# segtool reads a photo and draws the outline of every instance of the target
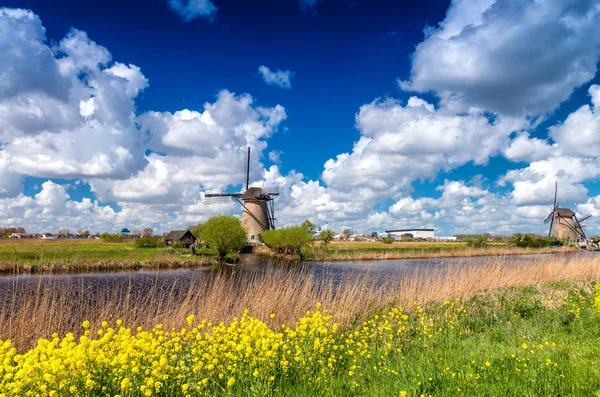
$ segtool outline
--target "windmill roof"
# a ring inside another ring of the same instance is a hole
[[[566,208],[557,208],[554,212],[556,216],[563,217],[572,217],[576,214],[571,210]]]
[[[250,200],[255,199],[261,195],[269,195],[265,190],[259,187],[251,187],[245,191],[243,195],[243,200]]]

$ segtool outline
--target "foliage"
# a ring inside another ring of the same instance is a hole
[[[69,228],[62,228],[58,231],[58,235],[63,235],[61,236],[69,235],[71,232]]]
[[[334,236],[334,232],[331,230],[322,230],[319,235],[319,240],[323,241],[322,242],[323,248],[326,248],[329,243],[333,240]]]
[[[201,240],[203,239],[202,234],[203,223],[199,223],[195,225],[189,225],[187,229],[193,234],[196,239],[200,241]]]
[[[276,252],[291,255],[296,255],[302,258],[302,249],[310,244],[314,239],[303,226],[296,226],[273,230],[268,230],[263,233],[262,238],[264,243],[271,249]]]
[[[310,235],[314,235],[315,231],[316,233],[317,225],[312,222],[308,219],[306,219],[306,220],[302,222],[300,226],[304,228]]]
[[[153,234],[153,229],[149,227],[143,228],[141,236],[144,237],[151,237]]]
[[[103,242],[121,242],[125,241],[126,237],[119,233],[116,233],[112,234],[107,232],[103,232],[105,233],[102,233],[101,238]]]
[[[479,248],[486,247],[488,243],[487,244],[487,239],[482,235],[480,235],[475,237],[467,240],[467,246],[475,248]]]
[[[90,234],[88,229],[80,228],[77,230],[77,234],[83,237],[88,237]]]
[[[223,261],[228,253],[241,250],[247,243],[247,236],[245,228],[244,228],[237,217],[223,215],[210,218],[202,227],[202,239],[212,248],[217,252],[219,260]]]
[[[382,242],[385,244],[391,244],[395,241],[394,237],[390,236],[386,236],[386,237],[382,239]]]
[[[136,248],[158,248],[163,247],[165,246],[164,239],[160,236],[151,236],[147,237],[141,237],[136,239],[134,244]]]
[[[93,325],[88,321],[82,322],[82,330],[60,337],[55,333],[50,340],[41,339],[32,350],[19,353],[9,341],[0,342],[0,396],[54,396],[69,395],[106,396],[108,390],[117,389],[120,396],[205,396],[224,395],[315,396],[439,396],[463,395],[470,396],[538,396],[595,395],[600,388],[597,358],[600,353],[600,317],[593,307],[593,297],[573,287],[565,296],[542,296],[535,288],[505,290],[499,294],[480,295],[467,301],[456,300],[422,306],[415,304],[409,309],[396,307],[346,328],[336,321],[336,317],[318,303],[293,325],[278,325],[275,313],[264,319],[254,318],[246,311],[229,323],[215,323],[189,315],[183,328],[166,330],[159,324],[148,330],[118,321]]]
[[[348,239],[353,233],[351,229],[344,229],[342,232],[342,237],[344,240],[348,240]]]
[[[541,248],[548,247],[552,245],[562,245],[561,241],[555,237],[545,237],[534,235],[517,233],[511,237],[510,243],[518,247]]]

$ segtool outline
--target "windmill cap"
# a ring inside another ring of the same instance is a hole
[[[572,210],[564,208],[557,208],[554,212],[556,216],[565,217],[573,217],[575,214]]]
[[[265,196],[269,196],[269,194],[263,189],[259,187],[249,187],[251,188],[247,189],[243,195],[242,199],[245,200],[255,200],[261,196],[261,195]]]

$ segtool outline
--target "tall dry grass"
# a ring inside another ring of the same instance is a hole
[[[481,248],[466,247],[460,246],[455,247],[448,245],[448,247],[420,248],[411,248],[393,247],[385,249],[358,249],[354,250],[350,249],[334,249],[324,250],[317,248],[312,249],[309,256],[315,260],[322,261],[352,261],[406,259],[441,258],[450,258],[463,257],[470,258],[486,256],[502,256],[517,255],[540,254],[557,254],[572,253],[580,251],[577,247],[545,248],[527,248],[503,246],[492,246]]]
[[[516,263],[506,256],[485,262],[468,261],[397,276],[375,277],[374,273],[346,273],[340,278],[330,274],[313,274],[305,268],[287,269],[274,269],[261,273],[219,273],[182,283],[166,283],[157,278],[141,284],[132,279],[126,284],[115,285],[107,284],[93,290],[82,283],[77,286],[61,284],[60,279],[32,284],[16,280],[11,287],[9,296],[0,294],[0,340],[10,339],[20,351],[29,348],[40,338],[50,337],[52,333],[78,332],[82,321],[89,318],[96,327],[103,320],[111,322],[121,319],[129,326],[151,327],[160,322],[167,328],[185,326],[185,317],[192,313],[214,322],[226,321],[248,309],[251,315],[263,320],[272,327],[293,323],[318,301],[333,312],[344,326],[351,326],[354,322],[394,305],[410,306],[415,300],[423,304],[471,296],[483,291],[521,285],[536,285],[554,282],[571,282],[585,280],[600,280],[600,256],[549,256]],[[275,320],[268,317],[272,313],[276,314]]]

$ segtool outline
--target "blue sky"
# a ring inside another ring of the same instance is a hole
[[[485,232],[508,234],[517,231],[543,232],[542,220],[550,209],[554,182],[558,181],[562,203],[587,214],[600,215],[600,187],[596,148],[600,148],[600,122],[594,106],[600,51],[598,1],[440,1],[411,2],[323,0],[308,5],[296,0],[277,2],[156,0],[94,3],[77,1],[20,1],[4,1],[0,22],[11,29],[0,30],[0,48],[10,55],[0,67],[11,71],[0,78],[0,122],[4,129],[0,165],[5,170],[0,209],[6,225],[18,224],[32,230],[87,227],[102,230],[151,226],[161,231],[201,221],[219,212],[238,213],[236,206],[204,206],[203,192],[240,189],[244,147],[250,145],[255,153],[252,178],[256,184],[280,185],[279,225],[292,224],[306,218],[334,227],[349,226],[362,233],[392,227],[435,227],[442,234]],[[289,79],[289,87],[270,82],[259,72],[260,65]],[[592,217],[588,230],[600,234],[597,226]],[[22,31],[21,41],[10,36]]]

